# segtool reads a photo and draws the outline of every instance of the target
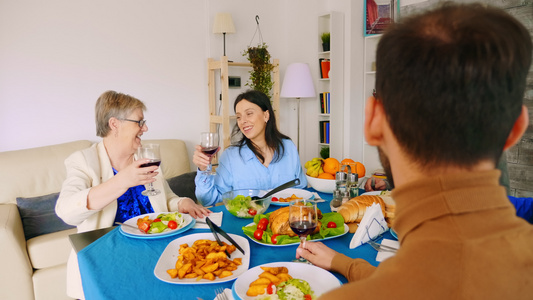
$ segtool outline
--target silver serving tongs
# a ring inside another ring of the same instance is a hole
[[[240,246],[224,231],[210,220],[209,217],[206,217],[205,220],[214,236],[220,246],[224,245],[223,244],[219,237],[217,233],[219,233],[238,249],[240,251],[244,254],[246,254],[245,253],[241,246]],[[226,250],[225,250],[227,257],[231,257],[228,251]]]

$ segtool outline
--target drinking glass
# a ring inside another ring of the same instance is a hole
[[[160,149],[159,144],[146,144],[139,147],[138,152],[138,156],[137,154],[138,159],[144,159],[148,158],[150,161],[140,166],[141,168],[153,166],[159,166],[161,163]],[[153,188],[153,185],[150,181],[148,189],[142,192],[143,195],[148,196],[153,196],[157,195],[161,193],[161,191]]]
[[[206,174],[211,175],[217,174],[216,173],[212,168],[211,160],[213,155],[216,153],[219,147],[219,137],[218,133],[208,132],[202,132],[201,135],[201,143],[200,141],[201,150],[205,155],[209,156],[210,160],[210,162],[205,171],[202,171]]]
[[[289,207],[289,223],[291,228],[300,238],[301,244],[304,248],[307,236],[315,230],[318,224],[317,211],[317,206],[316,202],[311,200],[305,199],[299,199],[290,202]],[[307,260],[301,257],[296,261],[303,262],[307,262]]]

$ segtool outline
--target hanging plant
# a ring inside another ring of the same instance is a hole
[[[273,84],[271,76],[271,72],[274,66],[270,62],[271,58],[270,54],[267,49],[268,47],[265,42],[255,47],[249,47],[244,51],[243,56],[247,56],[248,60],[252,65],[252,71],[249,72],[251,82],[247,82],[245,86],[249,86],[252,89],[260,91],[271,97],[271,91]]]

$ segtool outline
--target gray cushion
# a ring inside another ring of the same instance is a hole
[[[190,173],[185,173],[181,175],[173,177],[167,180],[172,191],[177,195],[181,197],[188,197],[196,201],[197,201],[195,194],[195,181],[196,172],[188,172]]]
[[[50,233],[69,229],[74,227],[63,222],[55,213],[55,206],[59,193],[54,193],[48,195],[30,198],[22,198],[20,197],[16,199],[20,215],[22,220],[24,233],[27,240],[37,236]]]

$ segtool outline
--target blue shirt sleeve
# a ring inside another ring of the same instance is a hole
[[[507,196],[516,209],[517,215],[518,216],[528,221],[528,222],[533,224],[533,198],[516,198],[511,196]]]

